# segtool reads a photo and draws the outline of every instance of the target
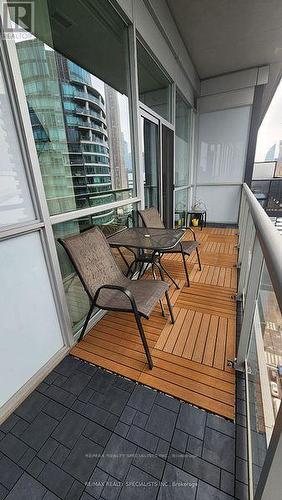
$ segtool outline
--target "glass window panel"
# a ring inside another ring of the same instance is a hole
[[[88,216],[57,224],[53,226],[53,230],[55,239],[62,238],[66,238],[72,235],[78,234],[84,230],[95,225],[102,225],[109,229],[111,225],[126,225],[131,226],[135,219],[134,215],[137,208],[137,204],[128,204],[118,208],[111,209]],[[56,240],[57,249],[68,308],[73,328],[76,332],[82,325],[82,323],[89,309],[89,299],[67,255],[62,246]],[[119,265],[124,266],[124,262],[120,259],[118,259]],[[113,251],[114,255],[118,258],[117,251]]]
[[[186,213],[188,206],[188,191],[189,190],[185,189],[183,190],[175,191],[175,228],[185,226],[186,220]]]
[[[54,18],[50,18],[53,37],[53,49],[45,43],[46,35],[42,29],[42,40],[31,35],[17,41],[16,47],[32,125],[49,211],[52,215],[135,197],[135,173],[133,162],[129,114],[128,83],[126,64],[128,55],[126,26],[117,14],[107,3],[103,2],[105,19],[101,19],[99,11],[94,9],[89,16],[94,39],[103,34],[103,53],[98,50],[87,53],[79,49],[80,41],[76,43],[72,40],[66,45],[67,38],[57,36],[56,27],[52,25]],[[77,2],[69,1],[68,6],[68,16],[74,16],[77,8]],[[115,64],[109,72],[108,65],[112,59],[112,53],[115,53]],[[82,18],[86,16],[85,7],[80,6]],[[85,35],[81,32],[80,39]],[[97,4],[94,0],[93,7]]]
[[[257,313],[255,316],[253,330],[247,358],[250,400],[249,412],[250,411],[251,428],[252,468],[254,487],[254,493],[256,488],[264,461],[277,415],[280,407],[282,395],[282,316],[266,265],[264,264],[262,272],[257,302]]]
[[[159,201],[159,129],[158,125],[143,117],[141,117],[141,125],[142,129],[141,140],[141,152],[144,183],[144,196],[145,208],[154,207],[160,209]]]
[[[137,41],[137,51],[138,73],[139,96],[139,100],[158,114],[167,120],[171,122],[171,86],[170,82],[159,67],[139,41]]]
[[[6,85],[4,78],[1,62],[0,63],[0,149],[1,153],[0,176],[0,227],[29,221],[35,218],[34,210],[27,182],[26,175],[19,144],[14,121]]]
[[[267,447],[265,422],[263,408],[263,400],[261,382],[261,378],[260,365],[258,356],[256,332],[254,326],[253,328],[248,353],[248,387],[250,404],[249,402],[249,411],[251,431],[251,442],[252,452],[250,457],[249,457],[252,463],[252,476],[254,491],[255,492],[260,475],[266,453]]]
[[[0,262],[5,263],[0,269],[0,280],[1,284],[0,299],[0,311],[2,327],[0,374],[0,407],[24,385],[63,345],[62,336],[47,269],[39,232],[29,234],[5,240],[0,242]]]
[[[274,417],[276,419],[282,396],[282,316],[266,265],[264,263],[258,297],[258,306],[261,330],[262,336],[270,390],[271,394]]]
[[[191,156],[192,112],[191,108],[186,103],[178,93],[176,93],[176,111],[175,134],[175,186],[184,186],[189,184],[189,171],[191,164]]]

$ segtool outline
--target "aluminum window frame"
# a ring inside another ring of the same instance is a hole
[[[142,198],[140,182],[139,145],[138,114],[138,90],[135,29],[133,25],[129,25],[123,17],[128,42],[126,55],[127,67],[129,114],[131,144],[133,163],[135,170],[136,196],[115,202],[53,215],[49,213],[35,141],[33,135],[27,103],[14,39],[10,38],[7,42],[7,48],[6,53],[10,79],[9,84],[9,92],[16,106],[16,117],[15,124],[18,124],[18,132],[22,141],[22,152],[26,159],[25,168],[30,180],[29,187],[33,202],[39,217],[34,221],[5,228],[0,233],[0,240],[39,230],[45,259],[62,333],[64,345],[69,348],[75,344],[79,333],[73,331],[65,294],[63,282],[53,232],[53,225],[60,223],[117,208],[134,203],[138,205],[142,202]],[[100,311],[91,318],[88,330],[102,317]]]
[[[164,120],[164,125],[170,127],[175,125],[175,95],[176,97],[175,88],[175,84],[172,78],[165,69],[160,62],[146,42],[143,38],[141,34],[135,29],[136,37],[136,54],[137,76],[137,88],[139,104],[142,107],[148,112],[155,116]],[[169,83],[169,93],[168,112],[169,118],[168,120],[163,117],[155,112],[149,107],[147,105],[140,101],[139,96],[138,70],[138,68],[137,42],[141,44],[144,49],[168,81]]]

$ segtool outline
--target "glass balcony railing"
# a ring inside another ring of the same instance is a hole
[[[97,97],[89,93],[84,91],[77,90],[73,93],[73,97],[81,98],[96,104],[102,109],[104,109],[104,106],[101,100]]]
[[[86,116],[93,117],[103,122],[105,122],[105,120],[101,114],[101,113],[95,111],[91,109],[81,108],[77,108],[76,110],[76,114]]]
[[[282,237],[250,189],[244,184],[242,194],[239,221],[239,259],[240,275],[238,287],[238,295],[242,308],[242,320],[236,364],[238,369],[245,369],[247,427],[248,433],[249,483],[250,498],[261,498],[260,493],[264,486],[264,478],[263,468],[268,467],[273,457],[273,451],[279,442],[282,420],[282,409],[281,405],[282,391],[282,275]]]
[[[257,199],[261,205],[270,217],[282,217],[282,178],[273,178],[269,179],[257,179],[252,181],[251,185],[251,189]]]

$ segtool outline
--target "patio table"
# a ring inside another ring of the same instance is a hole
[[[111,247],[118,248],[123,247],[128,249],[134,253],[134,259],[129,268],[127,275],[131,273],[134,274],[138,267],[138,264],[141,264],[138,277],[139,279],[142,275],[143,263],[147,264],[143,273],[143,275],[150,263],[158,268],[162,280],[164,272],[175,284],[175,281],[163,266],[159,258],[164,250],[171,250],[179,243],[184,236],[185,230],[181,229],[149,228],[142,227],[140,228],[130,228],[108,237],[108,241]],[[154,278],[155,278],[154,270],[153,272]]]

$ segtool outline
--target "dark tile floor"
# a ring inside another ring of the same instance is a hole
[[[68,356],[0,427],[0,500],[54,500],[58,499],[77,500],[120,500],[141,499],[176,500],[180,499],[211,500],[230,500],[234,498],[235,454],[234,424],[223,419],[153,390]]]

